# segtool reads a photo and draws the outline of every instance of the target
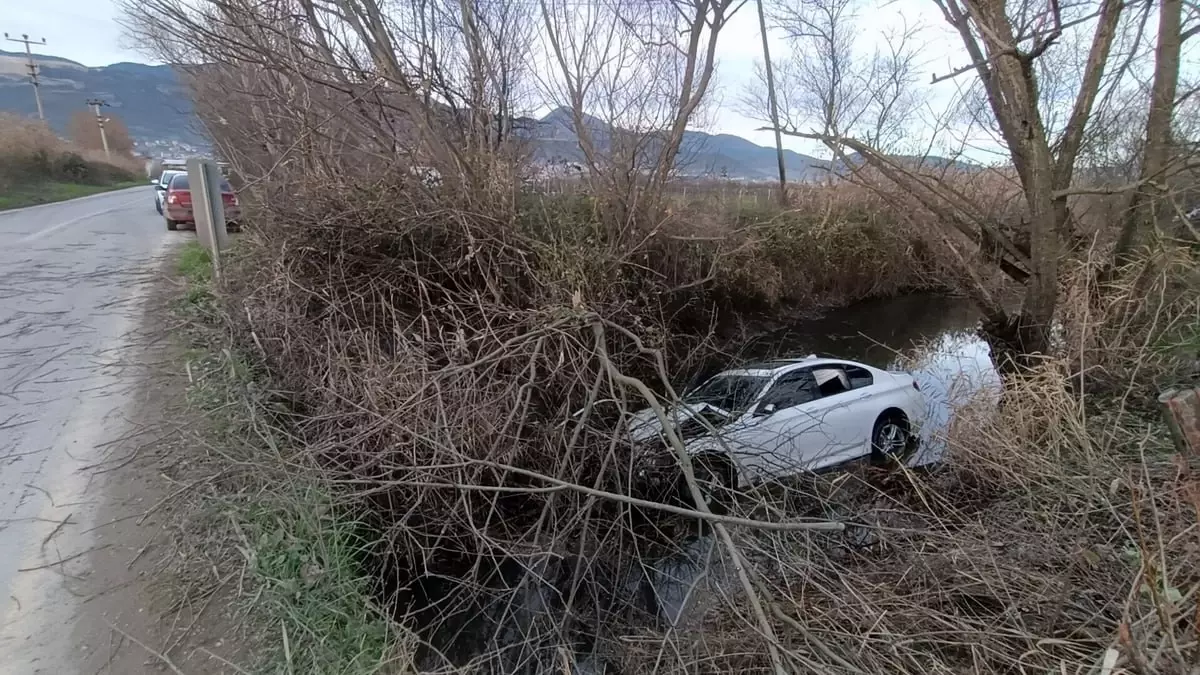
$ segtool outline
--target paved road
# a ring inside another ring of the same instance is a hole
[[[153,209],[151,188],[147,186],[0,214],[0,673],[68,673],[68,653],[83,647],[67,644],[80,599],[71,594],[72,584],[85,574],[79,555],[100,545],[88,532],[99,495],[89,467],[104,460],[104,445],[127,432],[124,412],[132,379],[120,359],[141,319],[147,282],[156,276],[158,263],[173,244],[194,235],[189,232],[169,233]]]

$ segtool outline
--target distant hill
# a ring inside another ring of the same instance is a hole
[[[731,178],[747,180],[770,180],[778,175],[776,151],[773,147],[764,147],[738,136],[727,134],[710,134],[699,131],[686,131],[677,162],[680,174],[691,176],[707,175],[717,177],[723,174]],[[560,161],[583,163],[583,154],[579,147],[572,114],[568,108],[558,108],[531,124],[527,121],[520,126],[524,134],[536,141],[534,155],[537,160],[549,162]],[[785,149],[785,168],[790,180],[811,180],[824,175],[828,162]],[[585,116],[583,123],[602,148],[607,146],[609,132],[606,124],[597,118]]]
[[[898,165],[925,174],[937,174],[946,170],[963,171],[977,171],[983,169],[983,166],[963,159],[954,159],[933,155],[926,156],[906,155],[889,155],[890,159]],[[851,168],[864,166],[865,161],[858,152],[847,154],[846,161],[836,160],[831,164],[839,174],[848,173]]]
[[[70,115],[84,108],[87,98],[104,98],[111,106],[110,113],[121,118],[140,147],[156,154],[169,154],[191,147],[203,150],[208,144],[194,116],[192,104],[171,66],[123,62],[101,67],[90,67],[55,56],[34,54],[41,68],[41,93],[48,122],[59,134],[65,134]],[[723,176],[745,180],[770,180],[777,175],[775,148],[760,146],[738,136],[686,131],[678,162],[679,173],[690,176]],[[538,120],[522,119],[519,133],[534,142],[534,158],[540,161],[583,162],[569,110],[560,107]],[[25,53],[0,51],[0,110],[32,117],[37,112],[27,73]],[[785,164],[790,180],[813,179],[823,175],[828,162],[791,151],[785,151]],[[596,118],[588,118],[585,122],[603,147],[607,140],[607,127]]]
[[[93,68],[59,57],[35,54],[35,59],[40,66],[42,100],[48,122],[56,132],[65,134],[69,118],[78,110],[86,109],[85,102],[88,98],[102,98],[111,105],[110,113],[119,117],[139,144],[150,145],[175,143],[203,147],[208,144],[194,117],[190,100],[170,67],[125,62]],[[36,106],[26,67],[25,53],[0,51],[0,111],[29,116],[36,116]]]

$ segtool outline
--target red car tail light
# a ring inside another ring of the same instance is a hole
[[[174,190],[168,191],[166,200],[168,204],[187,206],[191,204],[190,191]]]
[[[228,207],[235,207],[239,205],[239,203],[236,195],[232,193],[222,193],[223,204]]]

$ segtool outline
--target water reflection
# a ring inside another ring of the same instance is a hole
[[[795,355],[799,351],[847,358],[885,368],[895,363],[897,357],[912,354],[914,345],[931,341],[947,334],[973,331],[980,317],[974,303],[965,298],[938,294],[913,294],[899,297],[867,301],[829,312],[819,318],[798,321],[777,330],[765,331],[751,338],[736,356],[739,360],[775,356]]]
[[[915,348],[912,357],[899,359],[895,366],[911,371],[928,402],[928,415],[921,428],[921,446],[909,463],[913,466],[933,463],[945,454],[945,436],[954,412],[969,402],[987,394],[997,395],[1002,385],[1000,377],[991,359],[989,346],[972,331],[950,331]]]

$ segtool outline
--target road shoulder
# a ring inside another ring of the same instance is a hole
[[[195,477],[195,456],[205,454],[194,428],[203,422],[187,406],[188,380],[186,350],[170,309],[183,290],[174,274],[175,256],[169,256],[160,270],[161,279],[148,298],[136,349],[128,357],[129,366],[137,370],[138,383],[130,399],[127,418],[128,432],[109,446],[103,464],[96,467],[93,477],[103,496],[93,527],[97,545],[85,561],[89,572],[79,591],[82,599],[71,642],[81,646],[78,672],[98,675],[173,672],[232,673],[243,672],[231,664],[244,662],[233,632],[235,579],[220,581],[215,574],[190,574],[206,561],[181,559],[177,513],[210,487]]]

